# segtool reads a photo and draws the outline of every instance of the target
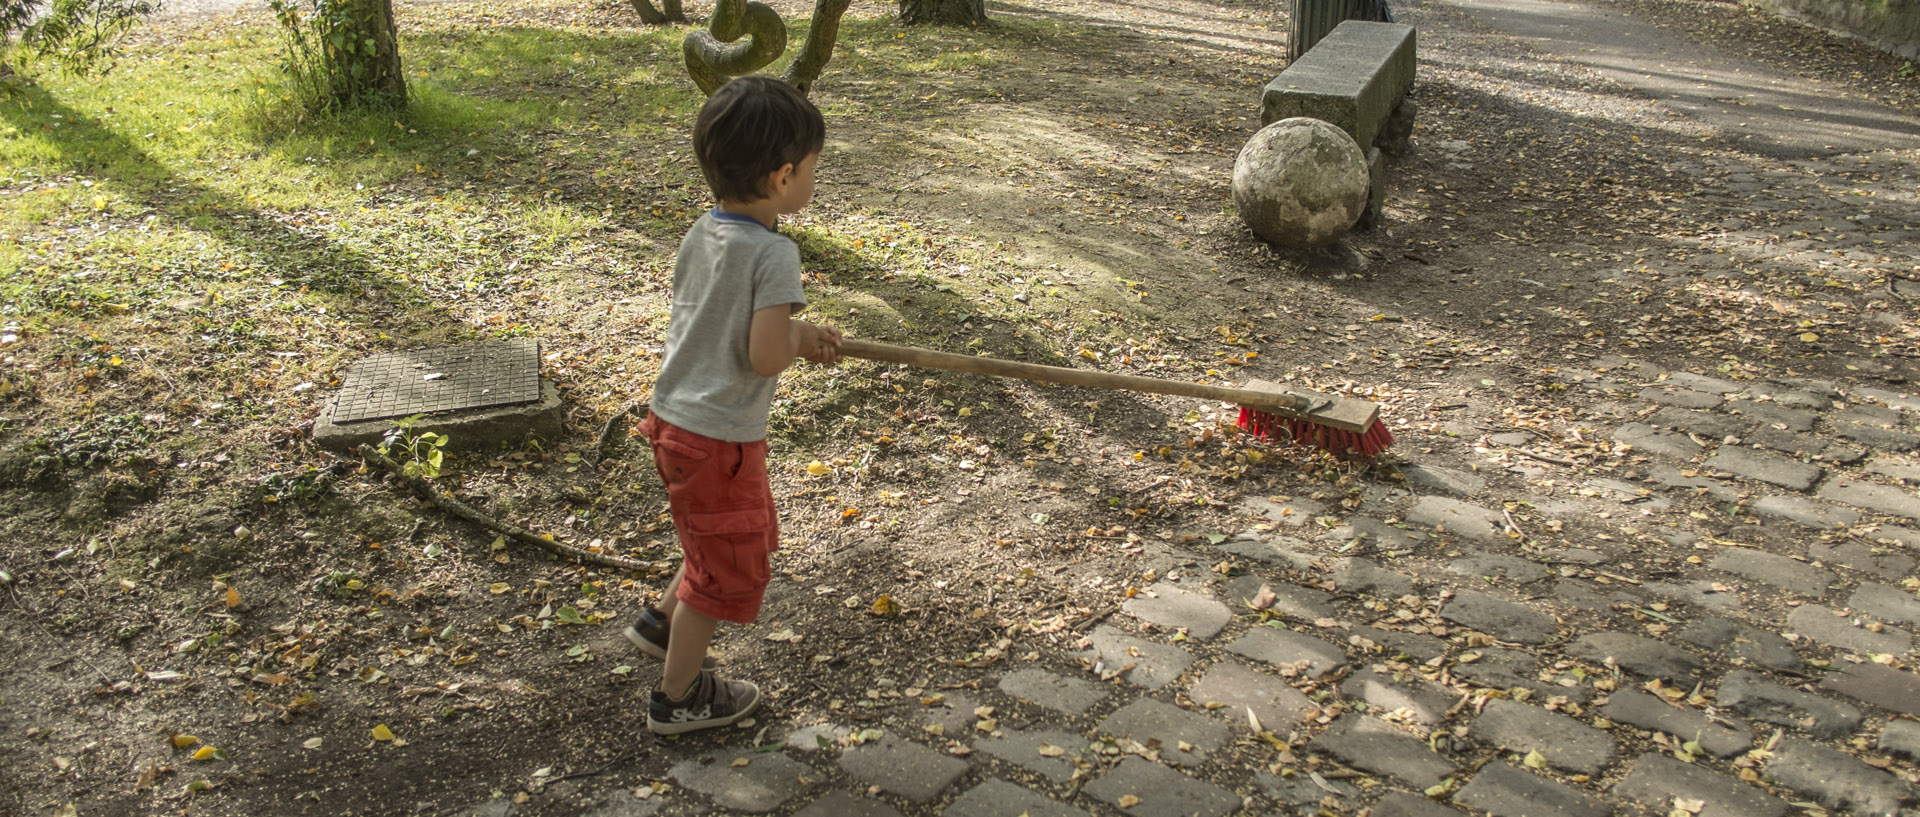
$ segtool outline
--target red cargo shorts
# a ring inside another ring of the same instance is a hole
[[[763,440],[744,443],[724,442],[688,431],[649,414],[640,427],[651,443],[657,469],[668,494],[670,510],[684,554],[685,574],[676,594],[679,601],[704,614],[725,621],[748,623],[755,621],[770,579],[770,555],[778,546],[778,524],[766,468],[767,443]]]

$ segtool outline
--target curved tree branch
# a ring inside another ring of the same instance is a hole
[[[852,0],[817,0],[807,38],[800,53],[789,66],[783,79],[805,95],[809,95],[812,87],[831,58],[841,19]]]
[[[710,95],[729,78],[748,74],[771,63],[785,51],[788,32],[785,23],[776,11],[763,3],[744,0],[718,0],[708,30],[691,32],[683,42],[683,51],[688,73],[705,94]]]

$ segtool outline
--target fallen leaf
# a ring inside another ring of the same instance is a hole
[[[199,743],[200,739],[193,735],[181,733],[176,733],[170,739],[173,746],[177,748],[187,748],[195,745]]]
[[[242,598],[235,587],[228,586],[225,595],[225,606],[230,609],[238,607],[242,604]]]
[[[1118,797],[1117,804],[1124,809],[1129,809],[1137,805],[1142,802],[1140,798],[1134,795],[1129,794]]]
[[[386,725],[382,724],[375,726],[372,730],[372,736],[376,741],[387,742],[395,740],[395,735]]]
[[[740,757],[731,762],[730,766],[736,768],[748,766],[751,762],[749,758],[745,757]]]
[[[1544,769],[1547,765],[1547,761],[1545,757],[1536,750],[1530,750],[1524,758],[1523,763],[1526,767],[1537,769]]]
[[[310,738],[303,742],[303,747],[310,750],[322,748],[323,742],[323,738],[319,737]]]
[[[1066,750],[1060,747],[1047,743],[1042,742],[1037,751],[1040,755],[1046,757],[1060,757],[1064,755]]]

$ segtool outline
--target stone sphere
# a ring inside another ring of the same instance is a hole
[[[1365,157],[1354,139],[1339,127],[1327,122],[1302,116],[1275,121],[1255,134],[1242,149],[1235,163],[1232,184],[1234,202],[1241,217],[1257,235],[1273,243],[1291,247],[1318,247],[1334,242],[1357,222],[1367,205],[1370,178]]]

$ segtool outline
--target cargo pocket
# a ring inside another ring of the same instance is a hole
[[[770,579],[769,546],[771,515],[765,507],[744,510],[713,512],[696,512],[687,514],[688,531],[697,538],[711,540],[720,545],[711,549],[707,565],[725,584],[750,583],[756,590],[764,587]]]

